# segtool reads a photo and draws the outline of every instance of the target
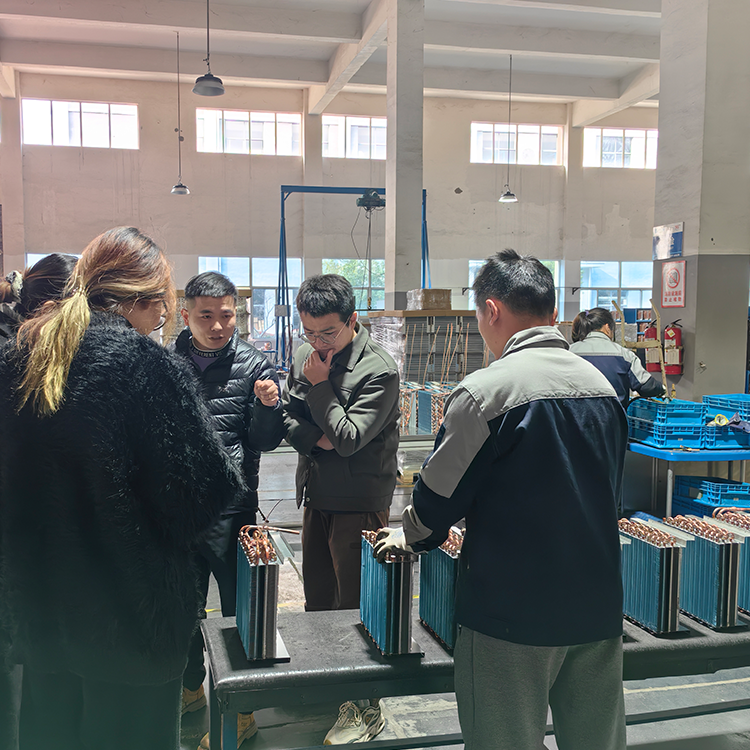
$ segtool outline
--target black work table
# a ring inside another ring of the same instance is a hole
[[[357,610],[306,613],[278,612],[278,628],[292,659],[287,663],[250,662],[246,659],[233,618],[212,618],[202,622],[209,662],[210,742],[212,748],[227,748],[236,748],[236,714],[267,708],[385,697],[453,692],[453,659],[417,622],[413,626],[413,635],[424,653],[384,658],[363,634]],[[710,673],[722,669],[750,666],[750,627],[736,628],[731,632],[717,633],[681,615],[680,621],[689,631],[683,636],[658,639],[626,621],[624,625],[624,680],[636,680],[657,677]],[[398,743],[372,741],[368,745],[396,748],[457,744],[461,741],[458,735],[442,735],[418,740],[403,740]],[[750,619],[740,615],[739,621],[746,627]]]

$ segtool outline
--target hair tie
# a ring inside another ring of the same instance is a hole
[[[78,286],[73,292],[72,296],[81,295],[85,297],[87,296],[85,288],[82,286]]]
[[[590,312],[589,310],[585,310],[584,312],[583,310],[583,314],[586,316],[588,316]]]
[[[23,276],[21,272],[14,270],[9,273],[4,279],[10,284],[13,301],[19,302],[21,298],[21,294],[23,286]]]

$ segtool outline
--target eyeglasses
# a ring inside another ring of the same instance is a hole
[[[313,333],[309,334],[305,333],[300,334],[300,339],[307,343],[314,344],[316,340],[325,345],[333,345],[343,330],[347,329],[351,320],[350,316],[339,331],[335,335],[323,333],[319,334]]]
[[[161,303],[163,312],[160,316],[159,323],[154,327],[153,331],[160,330],[166,324],[167,318],[166,316],[167,308],[165,301],[161,299],[151,300],[152,303]]]

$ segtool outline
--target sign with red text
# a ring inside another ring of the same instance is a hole
[[[685,273],[686,261],[675,261],[665,262],[662,267],[662,297],[661,308],[685,307]]]

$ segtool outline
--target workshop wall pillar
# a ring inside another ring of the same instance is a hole
[[[684,375],[667,378],[676,385],[677,397],[695,400],[712,393],[745,392],[747,322],[750,287],[750,147],[748,132],[750,118],[750,56],[746,53],[750,32],[750,4],[745,0],[662,0],[659,141],[654,222],[656,226],[684,222],[683,253],[686,265],[685,308],[660,308],[663,326],[680,317],[683,328]],[[662,261],[654,262],[654,304],[662,305]]]
[[[386,176],[385,281],[385,309],[406,309],[406,291],[421,287],[421,210],[423,179],[423,156],[424,0],[388,0],[387,59],[387,116],[388,120]]]

